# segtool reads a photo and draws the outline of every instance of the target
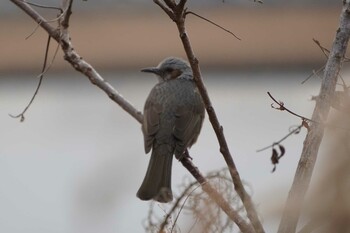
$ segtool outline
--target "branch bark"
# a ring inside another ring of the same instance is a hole
[[[339,72],[343,63],[350,34],[350,9],[349,0],[343,2],[343,8],[340,17],[340,25],[335,37],[330,54],[325,67],[324,75],[321,86],[312,117],[312,123],[304,141],[304,145],[295,175],[293,183],[289,193],[284,212],[279,226],[278,233],[294,233],[296,229],[304,198],[309,185],[313,170],[317,157],[318,152],[324,133],[324,125],[315,122],[326,122],[330,109],[332,99],[334,95]]]
[[[21,9],[40,25],[49,35],[59,43],[64,53],[64,59],[68,61],[75,69],[85,75],[89,79],[91,83],[95,85],[101,89],[115,102],[139,122],[142,123],[143,119],[142,113],[133,107],[134,106],[124,98],[106,81],[101,77],[99,73],[74,50],[69,34],[68,30],[71,13],[72,0],[63,0],[63,12],[67,12],[59,19],[59,25],[57,29],[53,27],[39,14],[29,5],[25,2],[20,0],[10,0]],[[194,177],[202,186],[203,189],[237,225],[243,233],[253,233],[255,232],[251,225],[242,218],[237,211],[233,209],[227,201],[209,184],[205,178],[189,159],[189,155],[180,161],[183,165]]]

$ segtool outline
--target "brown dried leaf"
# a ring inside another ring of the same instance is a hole
[[[284,146],[283,146],[279,144],[278,147],[279,145],[279,149],[281,153],[278,158],[279,159],[285,154],[285,150]]]
[[[271,161],[273,165],[278,164],[279,160],[278,162],[278,154],[276,149],[274,148],[273,147],[272,152]]]

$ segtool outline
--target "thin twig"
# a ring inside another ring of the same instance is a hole
[[[57,10],[62,11],[62,9],[58,7],[51,6],[45,5],[40,4],[27,1],[24,0],[22,1],[30,5],[41,8],[48,9]]]
[[[314,121],[310,119],[300,115],[292,111],[285,107],[283,102],[278,101],[272,96],[270,92],[267,92],[267,93],[272,100],[277,104],[280,106],[278,107],[274,107],[272,103],[271,106],[271,107],[278,110],[285,111],[286,111],[291,114],[298,117],[303,120],[308,120],[306,121],[314,122]]]
[[[200,186],[201,188],[201,185],[197,185],[190,193],[189,192],[187,196],[186,194],[186,197],[180,208],[180,209],[177,214],[174,220],[174,221],[173,225],[171,229],[171,233],[172,233],[178,219],[182,210],[188,199],[194,191],[198,189]]]
[[[316,70],[317,71],[313,70],[313,71],[306,79],[301,82],[301,84],[303,84],[308,81],[311,77],[316,76],[318,76],[318,72],[319,73],[324,70],[325,66],[323,64],[323,66]]]
[[[322,46],[319,41],[313,38],[313,42],[320,48],[322,52],[325,56],[328,60],[328,58],[329,50]]]
[[[20,122],[22,122],[25,120],[25,116],[24,115],[29,108],[33,102],[38,93],[41,86],[44,75],[46,69],[48,53],[49,51],[49,47],[51,39],[51,37],[49,34],[46,46],[45,55],[42,70],[41,74],[39,76],[39,81],[35,91],[30,101],[25,108],[20,114],[16,115],[9,114],[10,117],[15,118],[20,118]]]
[[[321,50],[328,60],[328,56],[330,52],[329,49],[325,48],[327,47],[322,46],[320,42],[316,39],[313,38],[313,40],[316,44]],[[350,58],[349,58],[344,55],[344,62],[348,62],[350,59]]]
[[[211,24],[221,29],[235,37],[236,39],[241,40],[241,38],[240,38],[234,34],[234,33],[227,29],[212,21],[198,14],[191,11],[186,11],[185,14],[188,15],[186,14],[191,14],[201,19],[206,21]]]
[[[292,135],[295,134],[299,133],[301,129],[303,126],[302,124],[298,126],[294,129],[289,132],[289,133],[279,140],[270,145],[260,149],[255,152],[260,152],[273,147],[276,145],[280,144],[282,142]]]
[[[198,218],[196,218],[194,222],[191,226],[190,229],[186,232],[189,233],[193,230],[196,225],[198,221]]]
[[[46,21],[49,22],[54,22],[58,21],[63,17],[65,16],[68,9],[68,6],[66,9],[65,7],[63,11],[61,8],[61,11],[59,15],[55,18],[48,20]]]
[[[161,225],[160,224],[159,232],[163,232],[164,229],[168,222],[168,220],[172,214],[178,207],[178,206],[182,199],[186,196],[188,192],[192,187],[193,185],[197,183],[198,182],[194,182],[188,186],[183,192],[176,200],[176,201],[173,205],[169,212],[168,212]]]
[[[37,23],[35,27],[31,33],[27,36],[26,35],[25,40],[29,39],[32,35],[34,35],[37,30],[40,26],[41,22],[40,22],[38,23]]]

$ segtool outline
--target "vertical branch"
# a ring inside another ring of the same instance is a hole
[[[216,134],[220,146],[220,150],[229,169],[232,180],[236,191],[240,197],[245,207],[248,217],[252,223],[256,232],[265,232],[259,219],[251,198],[245,189],[227,144],[227,142],[223,132],[223,128],[220,124],[214,108],[212,104],[202,79],[200,70],[198,60],[195,56],[191,46],[189,38],[185,30],[184,21],[182,22],[180,21],[177,25],[183,45],[192,68],[194,80],[200,91],[200,93],[205,104],[209,119]]]
[[[188,36],[186,32],[185,24],[186,10],[185,8],[186,0],[182,0],[176,5],[170,4],[168,0],[164,0],[165,4],[167,4],[167,8],[158,0],[155,0],[156,4],[160,6],[162,9],[166,8],[166,13],[172,16],[171,19],[176,23],[182,43],[192,69],[194,80],[198,88],[206,108],[209,118],[217,137],[220,147],[220,151],[222,154],[229,169],[235,189],[243,203],[247,213],[247,215],[257,233],[263,233],[264,231],[263,227],[259,219],[253,203],[250,196],[246,191],[244,187],[241,179],[229,149],[223,132],[223,128],[220,124],[214,108],[212,104],[202,79],[198,60],[195,56]],[[206,189],[204,185],[202,189]],[[171,8],[172,13],[169,12]]]
[[[308,188],[317,156],[320,144],[324,134],[324,125],[315,123],[312,123],[304,141],[303,148],[292,186],[290,190],[283,215],[279,226],[278,233],[295,233],[304,197]],[[340,16],[340,25],[337,31],[329,57],[326,64],[324,75],[321,86],[312,117],[312,122],[326,122],[330,109],[331,101],[334,95],[338,76],[340,70],[343,62],[350,35],[350,6],[349,1],[344,0],[342,12]]]

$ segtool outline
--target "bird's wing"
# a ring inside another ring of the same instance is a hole
[[[160,104],[156,104],[152,103],[152,101],[147,100],[145,104],[144,111],[144,118],[142,126],[142,129],[144,137],[144,142],[145,152],[147,153],[151,150],[153,143],[155,134],[158,132],[159,128],[160,114],[162,111],[162,107]]]
[[[179,107],[176,111],[176,116],[175,125],[173,133],[177,141],[176,143],[175,152],[174,152],[176,156],[181,156],[187,147],[189,147],[195,143],[200,132],[204,117],[204,110],[201,104],[195,104],[190,106],[186,106]]]

